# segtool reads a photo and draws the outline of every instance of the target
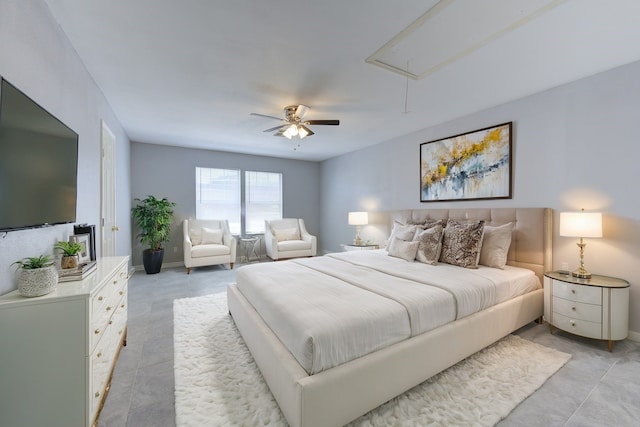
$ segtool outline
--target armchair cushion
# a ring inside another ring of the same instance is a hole
[[[222,229],[214,229],[203,227],[202,230],[202,244],[215,244],[222,245],[222,241],[223,231]]]
[[[278,242],[298,240],[301,240],[299,229],[296,227],[293,228],[274,229],[274,233]]]
[[[198,258],[215,256],[228,255],[230,254],[230,248],[221,244],[200,244],[192,247],[191,254],[192,258]]]

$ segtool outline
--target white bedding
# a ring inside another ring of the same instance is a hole
[[[385,250],[344,252],[327,256],[264,264],[255,264],[237,269],[237,286],[276,335],[309,374],[317,373],[481,310],[512,297],[540,287],[539,281],[531,271],[512,267],[503,270],[488,268],[473,270],[441,264],[435,266],[389,257]]]

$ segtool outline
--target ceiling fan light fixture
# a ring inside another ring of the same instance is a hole
[[[287,128],[283,134],[283,135],[289,139],[290,139],[294,136],[298,135],[298,129],[296,124],[293,124]]]
[[[308,129],[304,126],[301,125],[298,130],[298,134],[300,139],[302,139],[309,135],[310,133]]]

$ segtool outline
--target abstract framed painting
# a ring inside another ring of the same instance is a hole
[[[420,144],[420,202],[452,201],[486,199],[506,199],[512,197],[512,122],[506,123]]]

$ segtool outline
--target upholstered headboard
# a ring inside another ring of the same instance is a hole
[[[553,213],[550,208],[463,208],[461,209],[429,209],[407,210],[389,212],[392,226],[394,220],[404,224],[409,221],[420,222],[430,219],[446,219],[451,218],[461,222],[476,220],[484,220],[486,225],[496,226],[513,222],[512,240],[507,259],[507,264],[530,269],[534,271],[542,283],[544,272],[552,269],[552,225]]]

